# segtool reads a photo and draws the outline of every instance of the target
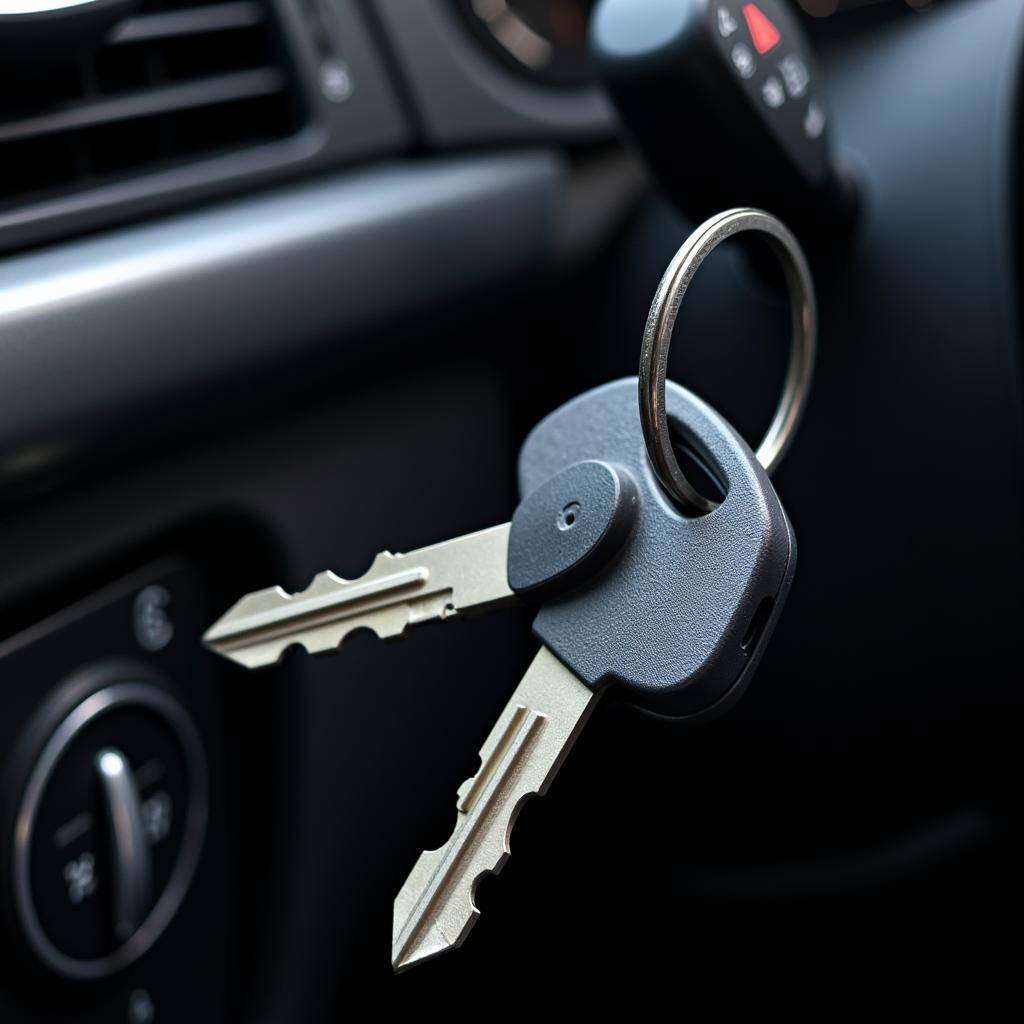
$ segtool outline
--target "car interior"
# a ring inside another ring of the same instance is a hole
[[[1024,441],[1020,323],[1023,4],[1009,0],[0,0],[0,1022],[320,1022],[430,1009],[465,1020],[532,1002],[535,1012],[599,1009],[626,1020],[712,1012],[729,1020],[782,1012],[816,1019],[1010,1021],[1021,1011],[1015,725],[1019,719]],[[502,715],[533,714],[517,686],[547,667],[539,686],[581,693],[561,746],[521,756]],[[659,703],[610,663],[632,642],[654,679],[685,677],[690,703]],[[396,556],[499,526],[492,556],[457,541],[452,579]],[[689,509],[651,453],[647,415],[702,496]],[[769,461],[758,443],[793,389],[785,440]],[[586,534],[601,493],[610,495],[605,532]],[[631,568],[645,537],[659,553],[643,575]],[[465,581],[497,589],[473,600],[457,596]],[[425,585],[444,587],[434,604],[407,595]],[[744,589],[731,618],[716,593]],[[291,606],[305,634],[280,626]]]

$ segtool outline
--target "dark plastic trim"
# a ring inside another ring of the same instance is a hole
[[[558,156],[545,150],[393,164],[203,211],[13,257],[0,266],[0,481],[73,457],[88,443],[82,426],[116,414],[118,432],[161,431],[160,410],[190,389],[275,359],[295,364],[305,346],[326,339],[343,348],[351,335],[425,306],[471,297],[482,287],[532,277],[553,251],[564,166]],[[414,332],[401,338],[410,348],[419,342]]]
[[[399,153],[410,145],[409,131],[388,76],[354,0],[333,0],[329,22],[325,18],[320,45],[326,52],[314,46],[301,0],[271,0],[282,34],[290,72],[303,105],[304,125],[292,135],[214,157],[199,158],[178,166],[141,172],[123,179],[0,210],[0,253],[107,227],[133,219],[250,188],[329,169],[360,159]],[[224,76],[203,100],[208,83],[189,83],[184,97],[187,106],[213,102],[250,94],[245,90],[280,91],[286,77],[275,69],[259,69],[247,77]],[[162,101],[180,108],[182,96],[168,92],[89,106],[83,123],[97,123],[95,115],[124,117],[124,103],[137,115],[153,112],[139,106]],[[353,86],[344,100],[333,101],[321,91],[321,70],[326,61],[343,62]],[[149,17],[125,21],[124,32],[152,31],[162,26]],[[22,122],[10,128],[15,136],[33,127]],[[227,13],[233,17],[244,16],[241,6],[231,6]],[[189,17],[200,18],[210,9],[198,7]],[[69,111],[57,111],[48,121],[69,117]],[[71,111],[70,116],[82,118],[82,108]],[[174,23],[164,21],[163,30],[173,30]]]

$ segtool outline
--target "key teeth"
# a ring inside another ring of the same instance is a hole
[[[295,603],[333,596],[362,580],[348,581],[329,571],[318,573],[305,591],[290,594],[277,586],[254,592],[240,599],[208,629],[202,638],[208,648],[249,669],[266,667],[280,663],[289,647],[298,647],[313,655],[334,653],[351,633],[364,628],[382,640],[401,635],[413,623],[450,614],[451,590],[444,590],[419,597],[414,595],[349,617],[326,621],[319,627],[311,626],[298,635],[272,635],[261,641],[258,635],[260,618]],[[375,567],[384,559],[393,561],[395,557],[385,551],[374,560]]]
[[[480,916],[480,911],[475,902],[475,894],[478,882],[484,875],[498,872],[507,858],[507,853],[502,853],[493,868],[485,868],[468,881],[468,886],[450,894],[446,901],[446,913],[441,917],[419,918],[419,923],[413,918],[419,908],[418,894],[423,890],[423,879],[436,871],[444,856],[448,843],[439,848],[422,853],[394,902],[392,949],[392,966],[396,973],[436,958],[446,952],[461,946]]]
[[[592,707],[597,696],[548,651],[542,647],[481,747],[479,771],[459,786],[459,801],[454,830],[442,848],[421,854],[394,902],[392,962],[398,970],[462,944],[480,914],[474,898],[480,881],[485,874],[498,874],[511,854],[511,835],[523,806],[532,796],[544,794]]]
[[[396,912],[393,933],[392,965],[395,972],[400,973],[418,964],[427,962],[461,946],[482,914],[474,899],[479,884],[486,876],[500,874],[511,853],[508,841],[509,829],[504,834],[501,852],[493,865],[483,868],[468,883],[468,895],[465,920],[454,939],[442,932],[437,921],[433,920],[410,943],[400,944],[401,934],[409,918],[405,917],[400,926]],[[444,847],[422,854],[410,878],[418,874],[424,856],[442,854]],[[396,901],[396,910],[406,890],[404,886]]]
[[[411,964],[462,944],[480,914],[475,902],[476,888],[485,874],[499,874],[510,854],[510,835],[522,805],[543,786],[544,776],[532,778],[521,769],[543,733],[546,716],[514,699],[508,705],[481,750],[479,771],[460,785],[456,818],[451,836],[441,848],[422,853],[394,904],[393,963]]]
[[[346,583],[356,583],[373,573],[380,568],[386,563],[393,565],[402,560],[403,556],[399,553],[393,553],[387,550],[382,550],[376,554],[366,572],[351,580],[345,580]]]
[[[209,646],[226,633],[230,633],[227,627],[249,615],[267,612],[308,598],[335,593],[362,580],[385,560],[394,560],[395,556],[388,551],[377,553],[371,566],[363,576],[350,580],[341,577],[329,570],[322,571],[314,575],[308,586],[300,591],[290,592],[278,585],[251,592],[238,600],[205,632],[203,639]]]
[[[473,775],[465,779],[457,789],[457,808],[456,823],[458,823],[459,817],[459,813],[464,806],[466,801],[473,790],[477,776]],[[482,768],[482,757],[481,760],[480,758]]]
[[[500,874],[511,855],[510,837],[521,810],[530,799],[543,794],[539,788],[520,793],[518,799],[506,810],[507,816],[505,827],[492,833],[492,841],[500,838],[500,844],[488,854],[485,846],[478,849],[474,858],[480,862],[473,875],[462,878],[455,891],[447,894],[444,923],[460,926],[455,938],[445,934],[438,918],[432,918],[422,924],[403,942],[403,934],[418,909],[417,895],[424,890],[424,880],[436,872],[465,820],[467,814],[458,811],[451,838],[439,848],[422,853],[394,902],[392,965],[396,974],[435,958],[446,952],[460,947],[481,915],[475,899],[478,886],[486,876]],[[459,787],[460,805],[477,780],[475,776],[468,779]],[[466,918],[460,924],[462,913]]]
[[[239,647],[236,651],[227,645],[220,644],[216,637],[204,636],[204,643],[211,650],[248,669],[268,668],[280,664],[289,650],[299,650],[315,657],[332,654],[342,647],[349,635],[360,630],[368,631],[382,641],[401,634],[408,624],[407,620],[396,627],[391,624],[383,622],[372,625],[366,623],[348,624],[336,624],[340,635],[321,644],[309,644],[301,639],[285,638],[278,641],[268,641],[261,645]]]
[[[349,581],[328,570],[315,575],[306,589],[292,594],[277,586],[259,590],[240,599],[203,635],[208,648],[246,667],[255,668],[279,663],[289,646],[300,646],[313,655],[337,650],[350,632],[364,627],[382,640],[401,635],[410,626],[451,618],[464,611],[489,609],[513,599],[503,561],[510,527],[506,524],[405,554],[378,551],[364,575]],[[480,565],[490,566],[490,571],[480,571]]]

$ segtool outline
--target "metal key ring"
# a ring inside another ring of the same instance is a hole
[[[817,317],[814,287],[807,261],[796,238],[775,216],[753,208],[737,208],[713,216],[694,231],[674,256],[659,284],[645,327],[639,371],[639,400],[642,429],[651,464],[660,482],[685,511],[696,514],[711,512],[717,505],[699,493],[684,475],[674,451],[665,409],[667,364],[672,334],[680,305],[691,280],[707,256],[723,241],[741,232],[752,231],[763,233],[782,266],[788,289],[792,314],[792,332],[788,367],[783,390],[776,412],[755,455],[770,475],[779,464],[794,437],[810,387],[816,346]]]

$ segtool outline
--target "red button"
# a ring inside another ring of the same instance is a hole
[[[747,3],[742,8],[744,16],[751,34],[754,45],[759,54],[764,55],[780,43],[780,34],[778,29],[754,3]]]

